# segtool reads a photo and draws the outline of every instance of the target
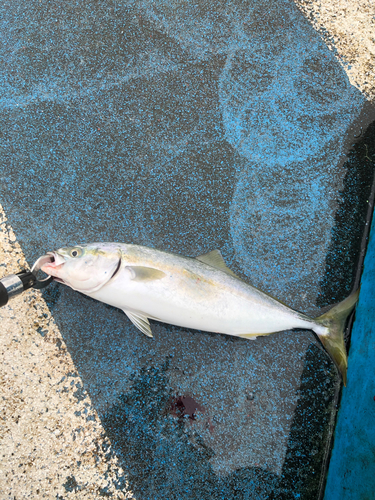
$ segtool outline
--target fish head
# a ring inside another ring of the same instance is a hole
[[[85,293],[89,293],[97,291],[110,281],[119,270],[121,266],[121,249],[112,244],[97,244],[80,245],[69,247],[64,247],[56,251],[47,253],[51,260],[40,268],[49,275],[54,277],[55,281],[68,285],[73,289]]]

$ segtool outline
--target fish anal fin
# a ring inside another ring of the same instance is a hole
[[[243,338],[245,339],[254,340],[257,338],[258,334],[242,334],[238,335],[235,336]]]
[[[147,317],[139,313],[136,313],[128,311],[124,309],[124,312],[132,323],[143,333],[147,336],[152,338],[153,337],[149,321]]]
[[[132,280],[142,282],[152,281],[161,279],[167,275],[164,272],[154,268],[142,266],[126,266],[126,269],[130,272]]]
[[[232,270],[228,268],[222,256],[221,252],[217,249],[203,255],[197,256],[196,259],[204,263],[222,271],[236,278],[240,279]]]

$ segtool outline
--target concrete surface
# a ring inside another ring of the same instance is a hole
[[[0,498],[72,498],[79,489],[79,498],[97,498],[104,492],[115,492],[114,498],[133,498],[132,494],[127,494],[126,482],[121,493],[113,485],[124,472],[111,452],[111,445],[103,430],[96,412],[79,376],[59,330],[54,321],[48,308],[39,291],[31,291],[25,295],[18,297],[1,309],[1,413],[1,489]],[[0,206],[0,259],[5,276],[27,266],[24,255]]]
[[[356,86],[369,100],[374,101],[375,97],[374,77],[375,71],[375,42],[373,34],[375,30],[375,24],[374,5],[372,0],[342,0],[338,3],[330,0],[320,0],[319,2],[302,0],[295,0],[297,5],[319,33],[327,45],[335,54],[340,64],[345,71],[352,85]]]
[[[193,256],[219,247],[228,265],[240,276],[313,317],[349,293],[356,279],[372,181],[374,146],[373,106],[367,84],[352,86],[341,64],[292,2],[247,2],[215,5],[162,2],[28,2],[2,3],[1,130],[0,200],[18,242],[3,223],[4,242],[3,275],[25,264],[18,256],[22,250],[29,264],[46,251],[68,244],[93,241],[129,241]],[[31,291],[0,312],[6,377],[18,376],[2,385],[7,410],[2,448],[2,480],[6,497],[87,498],[208,499],[318,498],[321,493],[339,383],[333,366],[309,332],[284,332],[252,342],[153,323],[155,341],[143,337],[120,312],[54,283],[41,296]],[[356,62],[371,54],[371,14],[357,31],[368,43],[353,56]],[[23,428],[33,429],[27,441],[11,418],[16,413]],[[50,409],[42,428],[40,412],[44,405]],[[27,400],[13,399],[23,390],[31,394]],[[337,28],[333,35],[340,40],[340,55],[346,51]],[[9,457],[10,440],[19,444]],[[61,430],[56,439],[49,434]]]

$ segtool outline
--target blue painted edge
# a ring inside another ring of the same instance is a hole
[[[348,362],[348,386],[343,388],[341,404],[338,415],[331,458],[328,471],[324,500],[375,500],[375,291],[375,216],[373,218],[362,277],[360,294],[353,326]]]

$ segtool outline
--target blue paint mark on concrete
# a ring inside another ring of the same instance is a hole
[[[375,218],[373,220],[361,283],[361,289],[352,331],[348,369],[348,386],[343,390],[341,405],[336,426],[334,444],[328,474],[325,496],[325,500],[370,500],[374,498],[375,486],[374,466],[375,462],[375,350],[374,319],[375,302],[374,295],[375,273]]]
[[[319,282],[312,283],[312,277],[322,275],[337,205],[331,194],[341,190],[346,173],[342,166],[343,142],[354,120],[359,116],[364,100],[360,93],[350,85],[347,77],[337,65],[334,56],[320,40],[314,37],[302,18],[298,18],[291,5],[281,2],[278,6],[278,17],[272,18],[272,37],[268,26],[258,27],[255,37],[249,38],[247,19],[243,25],[241,44],[232,45],[220,79],[219,93],[226,139],[244,159],[238,166],[237,182],[231,206],[231,235],[242,270],[255,285],[276,295],[295,307],[316,315],[319,309],[313,306],[320,291]],[[292,264],[303,255],[304,268]],[[286,37],[288,44],[280,42]]]
[[[223,108],[223,119],[228,140],[244,156],[253,162],[271,166],[275,163],[285,165],[294,162],[310,160],[318,154],[326,153],[330,143],[336,140],[342,141],[348,126],[359,112],[363,102],[363,97],[350,83],[337,64],[332,53],[318,40],[307,40],[312,35],[306,31],[301,23],[296,23],[288,29],[295,30],[295,38],[285,47],[279,48],[276,41],[269,41],[265,49],[263,40],[245,46],[228,57],[220,82],[220,95]]]

